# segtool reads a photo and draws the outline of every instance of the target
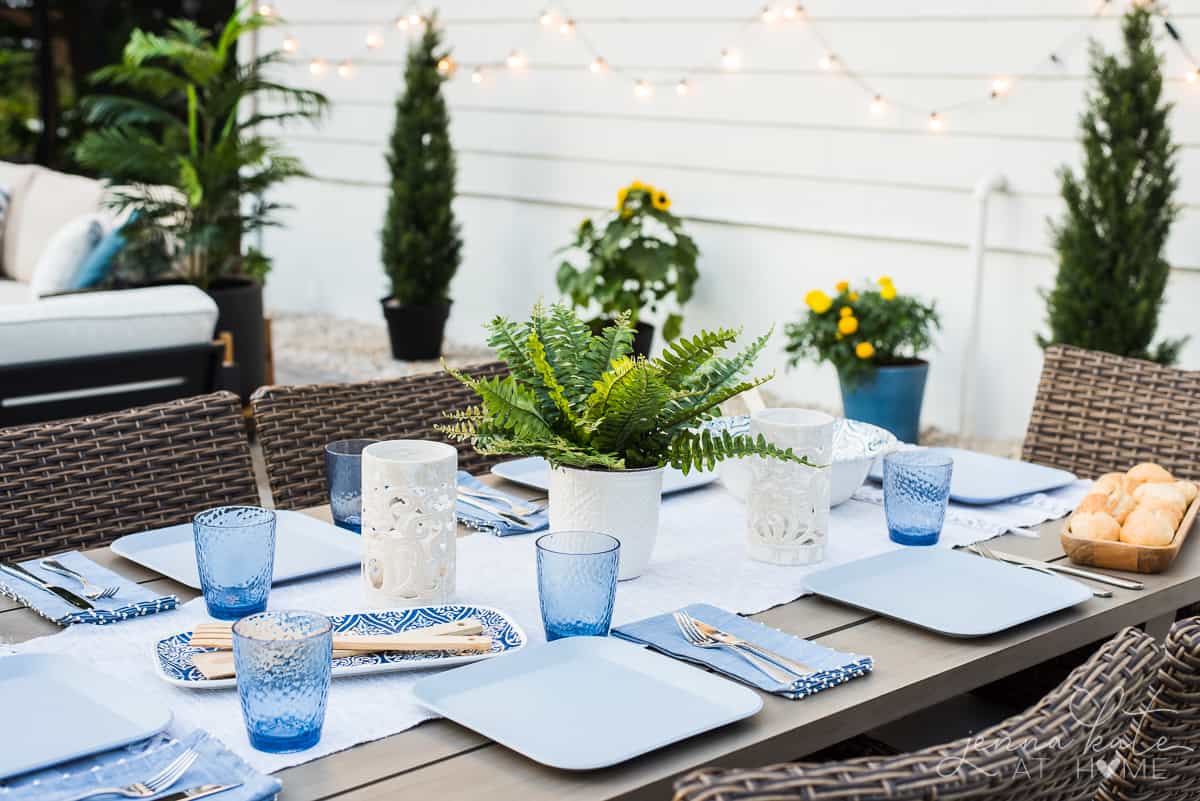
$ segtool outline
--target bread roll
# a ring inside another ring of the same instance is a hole
[[[1175,530],[1168,520],[1152,509],[1139,507],[1130,513],[1120,532],[1120,540],[1130,544],[1146,546],[1165,546],[1170,544],[1174,538]]]
[[[1158,503],[1178,506],[1181,515],[1186,508],[1188,501],[1182,490],[1174,483],[1169,484],[1163,483],[1149,483],[1139,486],[1132,495],[1139,505],[1151,501]]]
[[[1116,496],[1117,500],[1110,513],[1119,523],[1123,524],[1129,515],[1137,505],[1136,499],[1131,495],[1123,491]]]
[[[1190,504],[1196,498],[1198,491],[1197,485],[1189,481],[1176,481],[1173,486],[1177,488],[1184,495],[1186,504]]]
[[[1175,481],[1173,476],[1158,464],[1148,462],[1139,464],[1127,471],[1126,476],[1135,486],[1147,483],[1166,483]]]
[[[1072,534],[1086,539],[1115,541],[1119,539],[1121,527],[1113,517],[1103,510],[1096,512],[1076,512],[1072,517],[1069,523],[1069,527]]]
[[[1076,510],[1077,513],[1095,513],[1100,512],[1109,513],[1111,506],[1108,494],[1093,493],[1088,494],[1079,504]]]
[[[1089,493],[1096,493],[1109,494],[1115,489],[1122,489],[1125,474],[1121,473],[1108,473],[1099,477],[1090,489]]]
[[[1148,510],[1167,521],[1173,530],[1177,530],[1183,518],[1184,512],[1180,507],[1158,501],[1151,500],[1139,503],[1136,509],[1141,510]]]

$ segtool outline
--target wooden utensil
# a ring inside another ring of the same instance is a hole
[[[395,634],[379,635],[361,635],[338,633],[333,634],[333,647],[335,651],[364,652],[392,650],[487,650],[490,646],[490,638],[468,636],[480,634],[484,629],[479,619],[465,619],[453,622],[432,625]],[[232,650],[232,627],[229,623],[199,624],[192,633],[190,646]],[[465,644],[432,644],[443,642],[446,637]],[[422,643],[424,647],[416,648],[408,647],[415,643]],[[486,647],[479,647],[479,642],[487,642]]]

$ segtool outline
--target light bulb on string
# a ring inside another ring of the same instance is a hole
[[[887,105],[886,101],[882,95],[876,94],[871,101],[869,105],[869,109],[872,114],[879,115],[884,113],[887,109]]]
[[[608,69],[607,62],[601,57],[597,56],[589,65],[589,71],[593,74],[597,75],[605,73]]]
[[[1185,74],[1185,81],[1190,84],[1194,84],[1200,81],[1200,68],[1194,68]]]
[[[298,41],[295,37],[288,35],[290,36],[285,37],[281,44],[281,48],[285,53],[293,54],[297,52],[299,47]]]
[[[420,28],[424,22],[424,17],[418,13],[410,13],[407,17],[407,23],[409,28],[416,29]]]
[[[566,19],[559,25],[559,33],[563,36],[569,38],[573,36],[575,32],[575,23],[573,19]]]
[[[726,70],[733,71],[740,69],[741,63],[741,57],[739,51],[729,48],[721,50],[721,64]]]
[[[325,74],[327,70],[327,64],[323,59],[315,58],[309,62],[309,70],[311,75],[319,77]]]
[[[769,25],[775,23],[778,17],[774,9],[769,6],[764,6],[760,14],[762,22]]]
[[[409,25],[407,16],[400,15],[394,21],[395,28],[400,31],[407,31]]]
[[[445,77],[449,77],[453,75],[457,68],[457,64],[449,55],[440,57],[436,65],[436,69],[439,75]]]
[[[372,30],[367,33],[364,40],[367,48],[373,50],[377,49],[383,45],[384,41],[382,36],[378,31]]]
[[[689,82],[686,78],[682,78],[676,83],[675,90],[676,94],[681,97],[689,95],[691,91],[691,87]]]
[[[352,62],[348,60],[344,60],[337,66],[337,73],[340,78],[348,79],[354,76],[354,66]]]
[[[803,15],[804,11],[802,5],[798,4],[794,4],[785,7],[782,12],[782,16],[787,20],[799,20]]]
[[[256,13],[260,16],[265,17],[272,17],[276,13],[274,7],[268,3],[259,3],[256,9]]]
[[[485,78],[485,74],[482,68],[477,67],[472,71],[471,78],[472,83],[476,85],[480,85],[484,83]]]
[[[1008,94],[1012,86],[1011,81],[1007,78],[1000,77],[993,79],[991,85],[991,97],[997,98]]]
[[[936,133],[942,131],[944,123],[942,117],[936,112],[932,112],[928,119],[928,126],[929,130]]]
[[[544,27],[551,27],[555,22],[558,16],[551,10],[548,9],[543,11],[539,17],[540,24]]]
[[[644,79],[638,79],[634,85],[634,92],[635,96],[641,99],[649,99],[653,94],[653,86]]]
[[[836,55],[832,53],[826,52],[821,58],[818,63],[819,68],[824,71],[831,71],[837,64],[838,60]]]
[[[506,58],[506,65],[512,70],[521,70],[526,66],[527,62],[526,58],[522,51],[518,50],[512,50]]]

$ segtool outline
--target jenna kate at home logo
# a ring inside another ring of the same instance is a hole
[[[1192,747],[1170,741],[1167,737],[1150,735],[1148,728],[1152,719],[1175,716],[1178,711],[1159,707],[1156,697],[1140,703],[1128,703],[1124,689],[1118,688],[1101,698],[1091,697],[1081,692],[1069,705],[1069,721],[1052,734],[1017,734],[1001,731],[990,732],[966,739],[958,752],[946,757],[938,764],[937,772],[943,779],[968,772],[1008,780],[1034,779],[1061,770],[1065,762],[1071,761],[1076,776],[1111,778],[1121,772],[1126,780],[1164,778],[1174,763],[1196,750]]]

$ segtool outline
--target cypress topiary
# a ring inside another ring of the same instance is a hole
[[[382,261],[391,283],[391,296],[402,305],[439,305],[449,302],[449,285],[460,263],[462,244],[452,206],[455,193],[456,163],[448,132],[448,113],[440,87],[453,71],[454,63],[442,49],[441,34],[435,16],[427,20],[420,41],[409,50],[405,74],[405,90],[396,103],[396,117],[387,160],[391,175],[391,192],[382,233]]]
[[[1049,336],[1037,337],[1042,347],[1059,343],[1173,364],[1185,340],[1165,340],[1152,347],[1170,268],[1163,251],[1178,209],[1171,200],[1178,183],[1175,174],[1177,147],[1172,144],[1167,119],[1172,106],[1162,101],[1162,75],[1152,33],[1151,8],[1135,5],[1123,19],[1124,60],[1106,53],[1093,43],[1090,64],[1095,86],[1081,120],[1084,159],[1081,177],[1065,167],[1058,172],[1066,216],[1051,227],[1060,262],[1055,285],[1047,294]]]

